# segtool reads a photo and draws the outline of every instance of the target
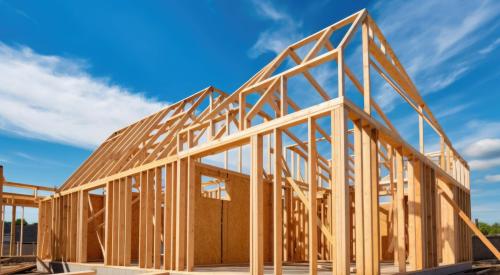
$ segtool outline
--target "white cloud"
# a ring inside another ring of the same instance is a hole
[[[112,83],[108,79],[96,78],[88,74],[85,69],[85,63],[81,61],[57,56],[51,56],[39,54],[26,47],[13,47],[0,42],[0,129],[5,131],[32,138],[73,145],[86,148],[93,148],[104,140],[110,133],[162,108],[164,104],[148,98]]]
[[[467,159],[472,170],[486,170],[498,167],[500,167],[500,122],[496,122],[480,120],[472,120],[462,125],[462,127],[456,127],[457,130],[451,133],[452,135],[457,137],[458,142],[455,144],[458,151],[463,153],[463,156]]]
[[[474,69],[479,59],[484,57],[472,54],[471,48],[484,39],[494,30],[494,26],[487,24],[499,16],[500,2],[496,1],[479,1],[460,2],[461,7],[457,8],[455,2],[451,1],[389,1],[378,4],[371,10],[372,14],[394,50],[423,95],[438,91],[452,84]],[[396,105],[396,98],[383,97],[384,105]]]
[[[474,104],[473,102],[469,102],[461,104],[454,104],[450,106],[449,101],[449,100],[446,101],[447,105],[445,106],[440,106],[440,108],[436,108],[435,110],[437,110],[436,117],[440,119],[450,116],[463,111],[465,110]],[[430,109],[434,110],[434,107]]]
[[[258,0],[253,1],[253,2],[257,9],[257,11],[261,16],[266,17],[275,21],[282,20],[289,20],[289,16],[285,13],[279,11],[270,3],[266,1]]]
[[[262,54],[269,52],[278,54],[288,46],[303,37],[299,30],[301,23],[295,20],[284,11],[280,11],[269,2],[266,0],[254,0],[253,3],[256,9],[256,11],[263,19],[272,21],[273,23],[269,28],[260,33],[258,39],[249,51],[249,55],[253,58],[257,57]]]
[[[485,170],[500,166],[500,158],[493,158],[489,159],[475,159],[469,162],[469,165],[472,170]]]
[[[497,38],[495,41],[479,51],[480,54],[484,54],[484,55],[489,53],[496,49],[496,48],[500,43],[500,38]]]
[[[487,182],[493,183],[500,182],[500,174],[494,174],[492,175],[486,175],[484,179],[485,179],[486,183]]]
[[[500,139],[488,138],[484,138],[486,139],[481,139],[474,142],[468,145],[463,151],[466,157],[475,158],[480,158],[496,157],[494,156],[500,157]]]

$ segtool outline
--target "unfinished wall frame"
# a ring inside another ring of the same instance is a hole
[[[277,274],[283,273],[283,264],[307,262],[310,274],[318,273],[318,261],[331,262],[333,274],[348,274],[353,263],[357,274],[380,274],[382,257],[391,257],[400,272],[432,268],[441,265],[471,261],[471,233],[467,226],[479,234],[470,220],[470,188],[468,164],[456,151],[377,26],[366,11],[362,10],[288,47],[235,92],[229,95],[213,87],[209,87],[156,113],[112,134],[52,196],[40,202],[40,226],[51,230],[42,230],[41,238],[50,238],[50,247],[39,250],[38,257],[49,260],[85,262],[89,243],[85,241],[89,221],[101,217],[99,240],[105,264],[171,270],[196,270],[197,265],[246,264],[252,274],[263,274],[264,265],[272,263]],[[441,138],[441,151],[426,154],[422,145],[418,150],[404,140],[372,96],[375,91],[370,76],[379,74],[419,115],[419,144],[424,145],[423,124],[427,123]],[[215,255],[231,250],[224,241],[228,216],[235,211],[245,218],[239,231],[244,233],[240,246],[249,248],[237,258],[200,257],[198,248],[210,242]],[[337,86],[334,92],[323,87],[315,78],[313,68],[332,63],[337,71]],[[348,67],[344,54],[358,33],[362,50],[360,71],[361,79]],[[310,86],[308,96],[317,97],[319,103],[306,106],[293,90],[291,79],[302,76]],[[100,196],[102,210],[85,203],[90,191],[97,188],[106,189]],[[219,219],[216,226],[200,228],[200,224],[214,224],[202,219]],[[202,192],[202,185],[218,188],[214,193]],[[230,195],[230,202],[221,202],[222,190]],[[381,202],[380,196],[391,197],[390,204]],[[202,183],[203,172],[214,180]],[[361,102],[350,98],[360,92],[362,96]],[[202,242],[199,237],[201,231],[210,239]],[[340,41],[332,39],[334,33],[342,33]],[[246,203],[232,203],[237,197]],[[138,232],[133,233],[132,225],[138,225]],[[216,186],[223,181],[225,190]],[[206,161],[218,157],[214,164]],[[302,57],[300,49],[308,49]]]

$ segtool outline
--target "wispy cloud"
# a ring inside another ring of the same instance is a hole
[[[253,3],[257,13],[259,15],[265,20],[271,21],[272,23],[269,28],[260,33],[258,39],[249,51],[249,55],[254,58],[264,53],[270,52],[273,53],[279,53],[289,45],[301,38],[303,36],[300,32],[301,22],[293,20],[291,16],[284,11],[278,9],[266,0],[254,0]]]
[[[485,139],[481,139],[474,142],[470,144],[465,148],[463,152],[465,156],[473,158],[478,158],[482,159],[496,156],[500,157],[500,139],[486,138]]]
[[[497,38],[496,40],[487,46],[483,48],[479,51],[480,54],[484,54],[484,55],[489,53],[496,49],[499,44],[500,46],[500,38]]]
[[[462,8],[452,8],[456,3],[449,1],[414,1],[387,1],[378,4],[370,11],[386,36],[389,42],[415,82],[420,91],[424,94],[435,92],[447,87],[463,77],[473,70],[483,56],[473,55],[474,51],[470,51],[471,47],[482,41],[494,30],[495,26],[491,24],[500,12],[500,1],[477,1],[461,2]],[[388,106],[396,104],[395,97],[380,96],[380,105]],[[491,48],[485,48],[484,52],[491,51],[496,45]]]
[[[500,182],[500,174],[493,174],[491,175],[486,175],[485,178],[484,178],[486,182],[495,183],[496,183]]]
[[[486,170],[500,166],[500,158],[491,158],[489,159],[474,159],[469,162],[469,164],[472,170],[476,170],[477,171],[482,170]]]
[[[108,79],[92,77],[86,70],[85,62],[68,58],[38,54],[28,47],[22,46],[13,47],[0,42],[0,102],[2,102],[0,110],[0,130],[32,138],[68,144],[86,148],[93,148],[112,132],[144,116],[160,109],[164,104],[145,97],[113,83]]]
[[[21,152],[15,152],[14,154],[19,157],[23,159],[23,164],[27,161],[33,163],[37,165],[47,165],[52,166],[67,167],[71,167],[73,166],[67,163],[56,161],[49,159],[36,156],[27,153]]]

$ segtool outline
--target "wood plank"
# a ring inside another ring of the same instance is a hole
[[[177,190],[176,223],[176,270],[180,271],[185,269],[186,265],[186,217],[187,213],[186,208],[187,178],[187,159],[182,159],[177,162]]]
[[[112,237],[113,233],[112,228],[113,225],[112,212],[114,193],[113,191],[112,182],[108,182],[106,185],[106,194],[105,198],[106,202],[105,229],[105,253],[104,257],[105,265],[112,265]]]
[[[77,247],[78,251],[78,257],[77,261],[81,263],[87,262],[87,243],[88,221],[87,223],[88,217],[88,191],[84,190],[79,192],[78,223],[78,243]]]
[[[398,268],[399,272],[406,272],[406,240],[405,227],[406,223],[405,218],[405,205],[404,198],[405,200],[404,187],[404,162],[402,152],[402,147],[395,149],[396,155],[396,194],[397,216],[397,250],[396,250],[398,262]]]
[[[250,273],[253,275],[262,275],[264,271],[263,244],[264,246],[263,237],[263,166],[262,168],[263,160],[263,143],[262,136],[258,135],[251,136],[250,146],[251,150],[251,163],[250,186],[250,245]]]
[[[280,129],[274,129],[274,143],[273,147],[274,151],[273,164],[274,168],[273,189],[273,202],[274,210],[273,208],[274,220],[273,234],[274,246],[274,255],[273,259],[274,265],[274,274],[282,274],[283,248],[283,221],[282,190],[282,159],[283,152],[282,137],[282,133]]]
[[[142,171],[139,175],[140,192],[139,196],[140,196],[139,222],[139,252],[138,256],[139,268],[143,268],[147,265],[145,264],[146,246],[146,227],[147,219],[146,215],[147,201],[147,173]]]
[[[187,234],[186,239],[187,243],[186,248],[186,267],[187,271],[192,271],[194,267],[195,253],[195,221],[196,215],[195,211],[196,203],[196,198],[198,194],[196,194],[196,165],[194,157],[188,158],[187,177],[187,190],[188,194],[187,201]]]
[[[126,177],[124,183],[125,187],[124,210],[125,221],[124,222],[124,235],[123,233],[124,239],[124,256],[123,265],[128,267],[131,263],[131,253],[132,247],[131,247],[133,219],[132,218],[132,203],[133,205],[132,196],[132,177]]]
[[[161,232],[162,228],[161,224],[162,220],[161,214],[162,216],[162,169],[161,167],[154,170],[155,175],[154,180],[154,219],[153,250],[154,248],[153,255],[154,259],[153,260],[153,265],[155,269],[159,269],[161,265]]]
[[[353,122],[354,130],[354,155],[355,177],[354,190],[355,188],[355,239],[356,251],[355,255],[356,259],[356,274],[361,275],[365,274],[365,267],[364,263],[365,257],[365,249],[364,240],[365,236],[364,221],[364,186],[363,181],[364,177],[363,168],[363,144],[362,123],[359,119]]]
[[[172,178],[171,165],[167,165],[165,168],[165,180],[164,205],[164,210],[163,208],[164,214],[163,233],[164,243],[163,241],[164,252],[163,265],[163,269],[168,270],[171,268],[170,260],[171,252],[171,228],[171,212],[172,206],[171,208],[172,185]]]
[[[308,120],[308,137],[307,152],[308,156],[307,163],[307,171],[309,190],[308,194],[309,196],[309,218],[308,222],[309,230],[309,274],[317,274],[317,254],[318,250],[317,243],[317,198],[316,200],[317,192],[317,168],[318,170],[317,164],[316,131],[316,124],[314,119],[310,117]]]
[[[333,274],[348,274],[350,271],[350,242],[351,238],[350,219],[350,208],[349,187],[346,169],[345,168],[349,166],[348,161],[348,155],[347,119],[346,110],[340,107],[333,110],[331,114],[332,130],[332,173],[333,177],[332,184],[332,193],[335,197],[332,212],[335,216],[335,236],[334,267]]]
[[[145,253],[145,268],[153,268],[154,248],[154,206],[155,202],[154,200],[155,170],[151,169],[147,171],[147,183],[146,204],[147,202],[146,209],[146,236],[145,240],[146,244]]]

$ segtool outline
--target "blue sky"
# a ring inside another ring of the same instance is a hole
[[[292,1],[125,1],[0,1],[0,150],[0,163],[5,166],[5,174],[8,180],[52,186],[60,185],[89,155],[94,148],[113,131],[209,85],[213,85],[227,92],[233,91],[289,44],[323,28],[363,8],[367,8],[378,24],[458,150],[467,158],[473,170],[471,177],[473,216],[488,222],[500,221],[500,115],[499,111],[500,49],[500,3],[496,1]],[[389,113],[401,130],[416,127],[417,119],[409,123],[394,92],[383,88],[375,98]]]

